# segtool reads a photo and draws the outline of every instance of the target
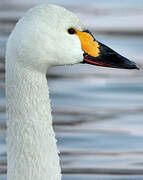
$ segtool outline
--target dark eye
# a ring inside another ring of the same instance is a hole
[[[71,28],[69,28],[68,31],[69,34],[75,34],[76,33],[75,29]]]

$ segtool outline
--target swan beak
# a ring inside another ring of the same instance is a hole
[[[82,32],[78,31],[77,31],[76,35],[78,36],[81,42],[82,49],[84,52],[84,58],[82,63],[86,63],[99,66],[115,68],[128,69],[139,69],[135,62],[133,62],[122,56],[107,46],[95,40],[95,39],[91,33],[89,33],[91,32],[87,30]]]

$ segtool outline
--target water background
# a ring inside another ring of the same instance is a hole
[[[63,174],[63,180],[143,180],[143,82],[143,73],[142,68],[140,71],[132,70],[133,71],[105,68],[87,65],[72,65],[74,66],[58,67],[52,68],[47,74],[51,97],[53,110],[54,127],[58,141],[58,146],[61,152],[61,162]],[[62,5],[71,10],[79,16],[84,24],[94,33],[95,38],[109,46],[123,55],[135,61],[142,67],[143,61],[143,0],[124,0],[121,4],[121,1],[105,0],[82,0],[74,1],[58,0],[49,2]],[[21,15],[30,7],[37,3],[26,0],[23,3],[15,0],[10,1],[0,1],[0,180],[6,180],[6,146],[5,142],[6,132],[5,99],[4,72],[4,57],[6,41],[11,30]]]

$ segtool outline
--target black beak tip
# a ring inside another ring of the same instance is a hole
[[[134,69],[140,70],[140,69],[139,65],[135,64],[136,68]]]
[[[137,65],[135,69],[140,70],[140,69]]]
[[[134,62],[132,62],[129,69],[135,69],[140,70],[139,66]]]

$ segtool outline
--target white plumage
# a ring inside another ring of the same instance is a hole
[[[7,180],[61,180],[61,171],[59,163],[59,158],[57,149],[55,136],[52,125],[51,107],[50,106],[49,93],[46,78],[46,73],[49,67],[53,66],[69,64],[75,64],[81,62],[106,67],[130,69],[139,69],[135,63],[122,56],[103,44],[95,40],[90,31],[86,30],[79,20],[75,15],[61,7],[57,6],[44,4],[31,9],[17,24],[10,36],[7,44],[6,57],[6,86],[7,108],[7,123],[8,127],[7,134],[7,147],[8,167]]]
[[[83,26],[75,15],[61,7],[53,5],[44,4],[31,9],[17,24],[14,30],[10,36],[7,44],[6,59],[6,86],[8,126],[7,135],[7,144],[8,166],[7,180],[61,180],[61,171],[59,163],[58,151],[57,151],[55,135],[52,126],[52,120],[49,95],[46,78],[46,72],[50,66],[69,64],[73,64],[81,62],[83,58],[83,52],[81,48],[81,44],[79,38],[76,36],[72,36],[66,31],[70,27],[75,27],[80,30],[84,30]]]

